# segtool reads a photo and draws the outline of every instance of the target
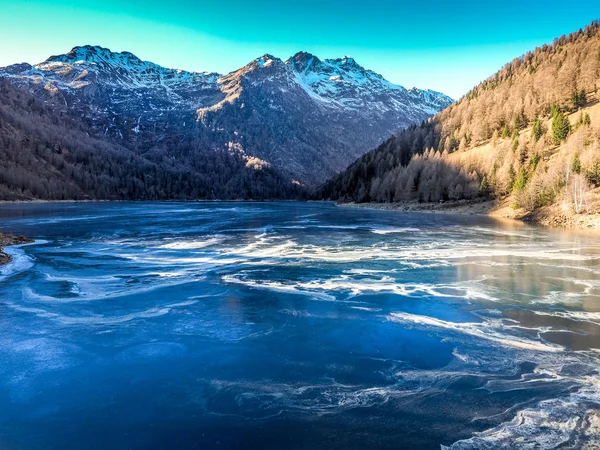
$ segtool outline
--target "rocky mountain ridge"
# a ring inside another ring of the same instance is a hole
[[[391,83],[378,74],[361,66],[351,57],[321,60],[310,53],[300,52],[285,61],[267,54],[226,75],[170,69],[143,60],[128,52],[113,52],[101,46],[74,47],[69,53],[50,57],[39,65],[17,64],[0,69],[0,77],[51,106],[59,114],[68,113],[79,117],[92,135],[112,141],[141,155],[157,159],[176,159],[180,162],[195,158],[210,158],[211,152],[227,152],[237,154],[257,170],[270,167],[291,181],[309,187],[316,186],[345,167],[356,158],[395,132],[426,119],[453,101],[448,96],[429,90],[407,89]]]

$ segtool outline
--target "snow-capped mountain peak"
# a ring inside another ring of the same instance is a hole
[[[363,69],[360,65],[359,66],[353,57],[349,56],[342,56],[344,57],[337,58],[330,60],[336,64],[346,66],[350,66],[359,68]]]
[[[270,54],[267,53],[255,59],[241,69],[233,72],[230,74],[243,72],[245,73],[259,68],[277,66],[284,64],[280,59]]]
[[[117,53],[103,47],[95,45],[74,46],[67,54],[56,55],[52,56],[45,61],[46,63],[59,62],[67,63],[96,62],[107,62],[114,61],[121,58],[121,56],[133,59],[137,62],[141,63],[141,60],[129,52]]]
[[[179,142],[194,138],[209,148],[238,148],[247,156],[261,159],[306,183],[319,183],[392,134],[411,124],[420,122],[449,104],[451,99],[434,91],[404,88],[389,82],[382,76],[360,65],[350,56],[322,60],[309,52],[299,52],[285,61],[267,53],[251,61],[243,67],[226,75],[171,69],[141,59],[129,52],[115,52],[100,46],[85,45],[74,48],[66,54],[53,56],[37,65],[22,64],[0,69],[0,76],[28,89],[34,95],[53,102],[54,107],[72,111],[88,120],[92,131],[99,135],[114,138],[140,148],[152,148],[160,139],[173,139]]]
[[[109,49],[99,46],[86,45],[75,47],[69,52],[65,54],[52,56],[45,61],[34,66],[41,70],[52,70],[64,64],[74,68],[81,67],[96,72],[108,72],[109,75],[111,70],[119,70],[127,72],[131,76],[137,75],[139,77],[150,74],[157,75],[164,79],[181,78],[191,78],[198,77],[213,78],[216,80],[220,75],[215,73],[201,72],[193,72],[177,69],[168,69],[151,62],[141,60],[138,56],[126,51],[120,52],[114,52]]]
[[[114,52],[109,49],[95,45],[76,46],[66,54],[52,56],[41,63],[34,65],[16,65],[0,70],[0,76],[12,77],[16,83],[29,85],[64,104],[72,106],[82,102],[89,106],[93,97],[94,110],[100,108],[108,115],[138,114],[160,114],[164,112],[185,109],[191,110],[223,97],[217,86],[217,81],[221,75],[215,73],[186,71],[166,68],[141,59],[129,52]]]

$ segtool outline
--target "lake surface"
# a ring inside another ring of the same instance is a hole
[[[0,449],[163,449],[404,448],[408,449],[543,448],[599,448],[600,433],[600,236],[560,232],[482,218],[341,208],[319,203],[85,203],[81,204],[9,204],[0,206],[0,228],[37,238],[36,244],[8,249],[16,261],[0,270]]]

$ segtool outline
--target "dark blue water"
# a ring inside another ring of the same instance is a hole
[[[600,444],[600,237],[591,235],[556,232],[483,218],[386,212],[307,203],[88,203],[84,204],[17,204],[0,206],[1,228],[37,238],[36,244],[8,249],[16,261],[0,270],[0,449],[139,449],[424,448],[581,448]]]

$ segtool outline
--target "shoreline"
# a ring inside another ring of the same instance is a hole
[[[589,214],[577,214],[556,205],[542,208],[532,214],[522,209],[514,209],[508,200],[469,201],[463,200],[458,202],[428,203],[409,202],[403,203],[335,203],[340,207],[376,209],[405,212],[452,214],[459,215],[484,216],[499,219],[512,220],[558,229],[570,229],[600,231],[600,213],[596,212]]]
[[[23,236],[18,236],[8,233],[0,232],[0,266],[8,264],[12,261],[12,257],[4,252],[4,247],[15,245],[25,244],[34,242],[34,240]]]
[[[309,202],[312,200],[290,199],[265,199],[261,200],[245,199],[227,199],[223,200],[219,199],[201,199],[179,200],[170,199],[168,200],[163,199],[159,200],[133,199],[128,199],[124,200],[120,199],[111,200],[101,199],[67,200],[52,200],[28,199],[26,200],[0,200],[0,205],[7,204],[58,204],[81,203],[207,203],[228,202],[233,203],[237,202],[260,203],[289,202]]]
[[[470,215],[487,216],[491,215],[488,213],[490,206],[493,202],[489,201],[481,202],[460,202],[433,203],[427,203],[409,202],[403,203],[399,202],[389,203],[357,203],[353,202],[345,203],[336,203],[337,207],[374,209],[394,211],[407,212],[452,214],[461,215]]]

